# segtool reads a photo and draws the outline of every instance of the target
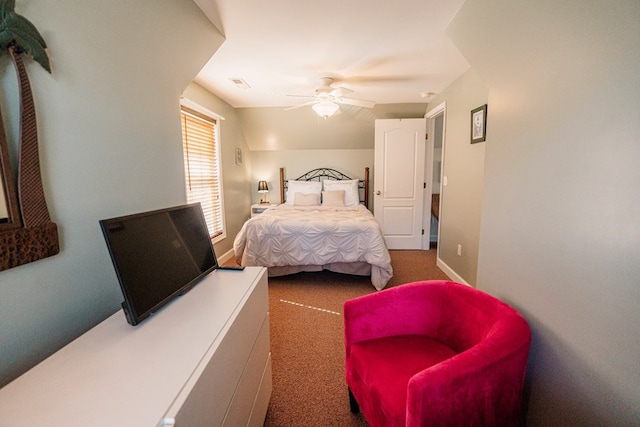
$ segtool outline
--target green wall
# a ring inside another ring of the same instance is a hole
[[[59,227],[61,250],[59,255],[0,273],[0,387],[119,309],[122,295],[97,221],[101,219],[185,202],[178,98],[224,39],[192,0],[160,0],[152,2],[59,0],[55,2],[18,2],[17,11],[35,24],[48,44],[52,70],[51,76],[30,60],[26,61],[36,102],[43,181],[52,219]],[[15,153],[17,96],[15,76],[5,54],[0,61],[3,117]]]

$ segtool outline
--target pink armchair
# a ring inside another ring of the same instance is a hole
[[[531,338],[530,328],[524,318],[512,308],[486,293],[465,285],[444,281],[427,281],[406,284],[347,301],[344,305],[346,376],[352,413],[361,410],[371,427],[384,426],[513,426],[518,424],[524,379]]]

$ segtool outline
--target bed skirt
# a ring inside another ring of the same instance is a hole
[[[338,273],[362,276],[371,276],[371,281],[374,287],[378,290],[383,289],[388,281],[387,275],[384,270],[379,267],[363,262],[356,262],[354,263],[333,263],[325,265],[282,266],[268,267],[268,275],[271,277],[283,276],[303,272],[317,272],[326,270]]]

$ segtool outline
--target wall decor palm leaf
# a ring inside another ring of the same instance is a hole
[[[7,51],[12,45],[17,53],[25,53],[29,55],[46,70],[51,73],[48,56],[45,50],[47,46],[43,38],[33,24],[28,20],[15,12],[15,0],[0,0],[0,49]]]

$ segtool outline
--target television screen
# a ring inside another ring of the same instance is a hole
[[[176,297],[185,293],[210,272],[219,266],[217,261],[200,204],[196,203],[103,220],[99,221],[120,285],[124,298],[122,305],[128,322],[132,325],[136,325]]]

